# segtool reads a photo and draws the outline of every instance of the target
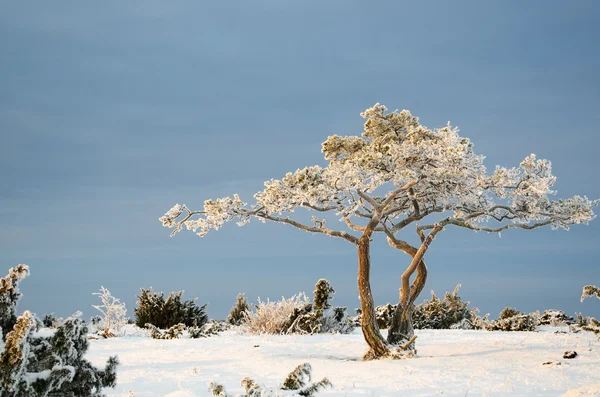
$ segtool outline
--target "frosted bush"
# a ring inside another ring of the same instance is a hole
[[[326,377],[320,381],[311,384],[311,375],[312,369],[310,363],[305,363],[298,366],[284,379],[283,384],[277,387],[264,387],[249,377],[242,378],[241,385],[244,387],[245,393],[236,395],[235,397],[273,397],[296,396],[311,397],[321,390],[332,386],[330,381]],[[224,386],[214,382],[209,383],[209,391],[216,397],[234,397],[228,394]]]
[[[539,312],[536,312],[528,314],[523,313],[513,308],[507,307],[501,311],[498,319],[489,322],[485,325],[485,329],[489,331],[534,331],[539,324],[540,320],[540,316]]]
[[[282,334],[287,333],[294,320],[301,314],[310,311],[311,305],[307,296],[302,292],[287,299],[283,297],[280,301],[268,301],[264,302],[259,299],[254,311],[249,313],[246,323],[242,326],[244,331],[253,334]]]
[[[314,299],[312,304],[304,293],[300,293],[289,299],[282,298],[282,300],[275,302],[260,302],[255,307],[255,311],[246,313],[246,324],[242,329],[249,333],[256,334],[266,333],[271,334],[289,334],[346,333],[351,332],[354,326],[347,314],[345,307],[333,307],[330,303],[335,291],[327,280],[321,279],[315,284]]]
[[[232,325],[240,325],[247,320],[247,316],[250,311],[245,295],[243,293],[239,293],[236,299],[236,303],[230,312],[226,320],[226,322]]]
[[[567,315],[561,310],[549,309],[551,310],[545,310],[541,315],[539,321],[539,325],[558,326],[562,326],[571,325],[575,323],[575,319],[572,317]]]
[[[474,308],[470,309],[468,301],[463,301],[458,294],[461,284],[457,285],[452,293],[446,292],[443,299],[439,299],[432,290],[432,296],[431,300],[426,300],[421,304],[416,306],[413,315],[413,321],[415,329],[471,329],[475,328],[474,323],[477,317],[478,309]]]
[[[195,326],[202,327],[208,321],[208,317],[205,311],[207,305],[197,306],[195,299],[189,300],[182,300],[183,291],[171,292],[165,300],[164,293],[153,293],[151,287],[147,289],[142,289],[138,299],[137,306],[134,310],[135,316],[135,322],[138,327],[143,328],[149,323],[160,329],[167,329],[176,325],[182,323],[189,327]]]
[[[578,326],[585,331],[592,332],[600,338],[600,321],[592,317],[584,317],[579,314],[578,317]],[[582,302],[586,298],[595,296],[600,300],[600,288],[593,285],[588,285],[583,288],[581,299]]]
[[[101,305],[91,305],[96,309],[102,313],[101,321],[97,326],[98,332],[105,338],[117,336],[119,333],[128,322],[126,315],[127,311],[125,303],[123,303],[117,298],[112,296],[109,290],[101,285],[100,292],[92,294],[99,297],[102,303]]]

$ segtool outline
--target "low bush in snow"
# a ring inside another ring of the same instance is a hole
[[[234,306],[231,310],[226,320],[226,322],[232,325],[236,326],[240,325],[245,322],[250,311],[250,309],[245,296],[243,293],[239,293],[236,300],[236,304]]]
[[[580,314],[578,314],[578,321],[577,326],[585,331],[592,332],[600,338],[600,321],[592,317],[584,317]],[[584,287],[582,292],[581,301],[582,301],[588,297],[596,296],[600,300],[600,288],[593,285],[589,285]]]
[[[354,329],[346,313],[346,307],[338,307],[332,308],[329,302],[335,292],[327,280],[322,279],[317,282],[315,287],[313,304],[304,293],[300,293],[288,299],[283,298],[276,302],[267,301],[265,302],[259,301],[255,308],[254,312],[249,312],[243,328],[246,332],[254,334],[284,334],[301,333],[305,334],[328,333],[347,333]]]
[[[432,290],[432,300],[426,300],[421,304],[415,306],[413,313],[413,325],[415,329],[451,329],[455,328],[466,329],[479,329],[483,327],[482,323],[486,321],[486,317],[482,318],[477,315],[478,309],[468,307],[469,303],[462,300],[458,294],[461,285],[457,285],[452,293],[446,292],[443,299],[438,298]],[[397,305],[388,304],[376,306],[376,318],[379,328],[386,329],[390,327],[394,312]],[[356,324],[360,324],[361,318],[361,311],[357,308],[357,315],[353,320]]]
[[[210,320],[201,327],[196,326],[196,325],[189,327],[182,323],[177,324],[164,330],[157,327],[149,323],[144,327],[150,331],[150,336],[154,339],[177,339],[183,336],[186,336],[192,339],[202,338],[216,335],[229,327],[222,321]]]
[[[290,319],[297,317],[299,313],[310,311],[310,305],[308,297],[303,292],[288,299],[283,298],[279,301],[268,301],[264,302],[259,299],[254,311],[249,314],[246,322],[242,327],[247,332],[253,334],[282,334],[287,332],[291,324]]]
[[[183,291],[175,292],[171,292],[165,300],[164,293],[153,293],[151,287],[147,289],[142,289],[138,299],[137,306],[134,310],[135,314],[135,322],[138,327],[145,328],[148,323],[160,329],[167,329],[181,323],[189,327],[195,326],[200,327],[204,326],[209,319],[205,311],[207,305],[197,306],[194,300],[182,300]]]
[[[432,300],[426,300],[421,304],[416,306],[413,315],[413,325],[415,329],[452,329],[456,328],[465,329],[472,329],[477,328],[478,318],[478,309],[474,308],[470,310],[468,301],[463,301],[458,294],[461,284],[457,285],[452,293],[446,292],[443,299],[439,299],[432,290]]]
[[[43,322],[27,311],[17,318],[9,332],[5,334],[5,342],[0,344],[0,396],[5,397],[95,397],[102,396],[101,389],[105,387],[114,387],[116,383],[116,368],[118,361],[116,357],[110,357],[104,369],[99,369],[83,358],[88,348],[87,327],[78,313],[68,318],[55,328],[51,336],[45,336],[37,334]],[[17,299],[0,301],[0,313],[11,313],[10,305],[15,305],[20,295],[18,291],[19,280],[12,284],[12,290]],[[21,265],[10,270],[9,276],[22,272],[29,273],[27,266]]]
[[[242,388],[243,386],[246,392],[235,397],[267,397],[290,396],[301,396],[308,397],[313,396],[320,390],[331,386],[331,382],[327,378],[323,378],[321,381],[311,384],[311,375],[312,369],[309,363],[305,363],[298,366],[288,375],[280,386],[276,388],[262,386],[249,377],[245,377],[241,382]],[[232,397],[226,391],[223,385],[216,383],[210,382],[209,389],[215,397]]]
[[[525,314],[513,308],[507,307],[501,311],[498,319],[496,320],[490,321],[485,324],[485,329],[489,331],[534,331],[539,324],[540,317],[539,312]]]
[[[575,319],[572,317],[567,315],[561,310],[550,309],[552,310],[545,310],[541,315],[539,319],[539,325],[554,326],[562,326],[571,325],[575,323]]]
[[[102,313],[100,320],[96,325],[97,332],[105,338],[117,336],[121,330],[128,322],[126,315],[127,310],[125,303],[120,302],[120,299],[113,297],[108,289],[102,286],[100,286],[100,292],[92,294],[99,297],[102,303],[101,305],[91,305],[96,309]]]

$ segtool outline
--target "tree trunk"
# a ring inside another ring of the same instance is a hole
[[[422,243],[420,248],[415,252],[404,247],[404,251],[413,257],[411,263],[402,276],[402,285],[400,291],[400,300],[393,315],[392,322],[389,328],[387,342],[393,345],[404,345],[412,340],[408,345],[408,349],[414,350],[414,340],[412,338],[414,334],[414,328],[412,322],[412,315],[414,308],[414,303],[424,287],[427,277],[427,267],[422,259],[436,235],[443,228],[437,224],[426,238],[421,234]],[[411,286],[410,278],[416,269],[417,275]],[[402,248],[398,244],[398,248]]]
[[[358,288],[362,312],[361,326],[364,338],[369,346],[369,351],[364,355],[364,360],[375,359],[385,356],[390,352],[379,330],[376,320],[375,308],[370,285],[370,242],[368,237],[364,236],[359,240],[358,249]]]
[[[414,330],[412,320],[412,316],[414,309],[414,303],[416,299],[422,291],[426,283],[427,275],[427,269],[424,261],[421,261],[417,269],[417,275],[410,289],[410,293],[408,294],[408,300],[405,304],[399,302],[393,315],[387,338],[388,343],[396,345],[406,343],[414,334]],[[414,349],[414,343],[409,347]],[[400,296],[404,295],[402,290]]]

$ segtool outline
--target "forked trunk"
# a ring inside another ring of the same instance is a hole
[[[369,346],[369,351],[364,355],[364,360],[375,359],[385,356],[390,352],[379,330],[376,320],[375,308],[370,283],[370,242],[368,237],[364,237],[360,239],[358,246],[358,288],[362,312],[361,326],[364,338]]]
[[[387,342],[393,345],[405,345],[414,335],[414,331],[412,317],[414,306],[412,303],[404,307],[400,304],[396,307],[388,333]],[[414,342],[407,347],[414,350]]]
[[[417,275],[408,292],[402,291],[400,293],[401,298],[393,315],[387,338],[388,343],[395,345],[404,344],[414,336],[414,329],[412,320],[412,316],[414,309],[414,302],[422,291],[426,283],[427,277],[427,267],[421,259],[417,269]],[[414,342],[408,347],[414,350]],[[402,297],[407,297],[404,303]]]

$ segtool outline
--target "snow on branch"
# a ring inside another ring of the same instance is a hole
[[[235,220],[240,227],[252,219],[290,224],[305,231],[343,238],[356,244],[358,236],[350,233],[370,230],[360,220],[376,221],[382,225],[372,231],[395,234],[407,226],[437,213],[446,213],[450,215],[442,226],[454,225],[478,231],[497,232],[513,228],[530,229],[545,226],[567,229],[574,224],[586,224],[595,217],[593,209],[600,202],[583,196],[552,200],[556,178],[552,173],[551,162],[530,154],[517,167],[509,168],[497,166],[491,174],[485,169],[483,156],[476,153],[470,140],[459,135],[459,130],[449,124],[441,128],[429,129],[407,110],[388,112],[385,106],[376,104],[360,115],[366,119],[362,136],[329,136],[322,145],[323,156],[329,163],[324,167],[317,165],[287,173],[282,179],[273,179],[265,182],[265,188],[254,195],[255,203],[251,205],[241,201],[237,195],[206,201],[202,210],[194,211],[178,203],[159,219],[165,227],[173,228],[172,236],[184,227],[204,237],[211,229],[217,230],[225,223]],[[323,222],[308,225],[290,217],[298,208],[337,215],[344,230],[326,228]],[[420,231],[433,228],[434,224],[421,227]]]

